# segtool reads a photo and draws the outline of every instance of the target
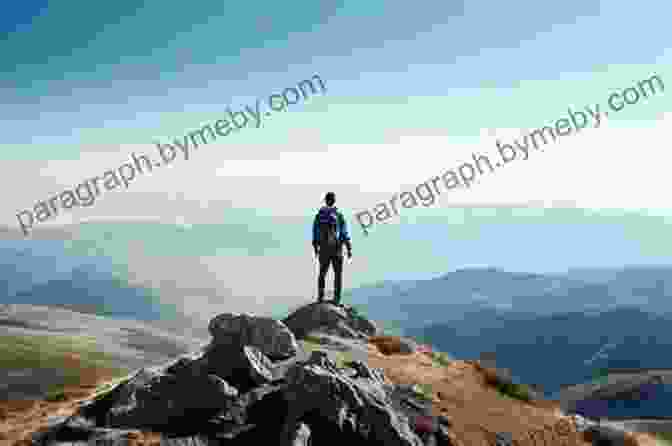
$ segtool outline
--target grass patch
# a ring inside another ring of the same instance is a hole
[[[131,378],[126,375],[124,375],[103,384],[97,388],[94,392],[94,397],[93,399],[97,401],[104,398],[107,395],[120,384]]]
[[[448,354],[444,352],[432,351],[431,356],[432,361],[438,366],[441,367],[447,366],[452,362]]]
[[[328,351],[334,355],[329,357],[334,357],[334,361],[338,369],[346,368],[351,361],[352,363],[353,359],[351,352],[341,352],[330,350],[325,349],[321,344],[304,339],[299,341],[304,349],[308,352],[311,353],[318,350],[323,351]]]
[[[495,387],[500,394],[519,400],[527,402],[531,401],[531,394],[530,390],[528,386],[524,384],[512,383],[500,382],[495,383]]]
[[[126,370],[111,366],[113,360],[111,356],[96,349],[96,342],[94,338],[57,335],[36,335],[30,336],[2,335],[0,339],[0,369],[7,370],[24,370],[28,369],[43,370],[58,370],[63,376],[59,383],[52,386],[48,389],[45,397],[52,401],[59,401],[64,398],[63,391],[65,387],[81,385],[81,373],[83,369],[105,369],[107,373],[121,376],[129,372]],[[73,359],[77,365],[73,368]]]
[[[534,393],[529,385],[512,382],[510,378],[503,377],[497,373],[496,369],[490,368],[481,369],[484,374],[485,380],[487,384],[493,386],[501,395],[526,402],[532,401],[532,396]]]
[[[655,433],[655,435],[656,439],[661,441],[664,445],[672,445],[672,432],[658,432],[660,433]]]
[[[54,402],[65,401],[67,398],[65,392],[61,389],[55,389],[55,390],[48,392],[44,399],[49,402]]]
[[[312,344],[319,345],[323,344],[324,343],[321,337],[314,335],[307,335],[303,337],[304,341]]]
[[[432,386],[429,384],[422,384],[421,383],[413,385],[412,389],[417,396],[426,401],[433,401],[433,395]]]
[[[111,360],[110,356],[97,350],[95,344],[95,340],[90,338],[49,335],[29,336],[20,336],[9,335],[0,337],[0,368],[11,369],[46,368],[63,366],[68,356],[77,354],[82,364],[101,367],[109,366]]]

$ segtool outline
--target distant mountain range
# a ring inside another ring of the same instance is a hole
[[[590,380],[598,368],[642,368],[649,367],[672,368],[672,357],[667,353],[672,345],[672,318],[642,311],[637,308],[624,307],[595,314],[576,312],[522,318],[518,315],[508,316],[494,310],[482,310],[465,314],[463,320],[431,325],[420,328],[409,329],[408,334],[431,343],[440,349],[444,349],[459,358],[477,358],[483,353],[494,353],[498,366],[511,369],[513,374],[524,382],[541,384],[545,391],[555,393],[563,386]],[[612,348],[604,349],[609,344]]]
[[[508,368],[519,381],[542,386],[547,396],[557,398],[561,386],[588,382],[599,368],[619,368],[672,367],[672,357],[669,353],[672,341],[672,267],[637,267],[618,269],[589,269],[571,270],[564,274],[533,274],[508,272],[495,268],[485,268],[458,270],[434,279],[418,281],[384,282],[348,291],[348,300],[365,309],[370,317],[383,321],[405,334],[430,344],[460,359],[477,359],[484,353],[494,353],[498,367]],[[662,386],[655,399],[646,403],[615,403],[614,413],[621,417],[626,412],[642,416],[672,414],[664,407],[672,407],[672,392]]]
[[[66,308],[78,312],[105,316],[130,318],[148,321],[160,319],[165,312],[151,290],[140,287],[130,286],[122,280],[107,273],[100,272],[91,266],[78,266],[69,271],[63,271],[60,275],[40,280],[36,277],[22,276],[13,271],[8,274],[7,268],[0,268],[0,284],[6,291],[0,299],[0,303],[27,303],[35,305],[45,305]]]
[[[499,309],[504,314],[517,314],[523,317],[560,313],[601,311],[622,306],[634,306],[655,314],[672,314],[672,267],[643,267],[638,266],[619,269],[583,269],[571,270],[564,274],[541,274],[509,272],[496,268],[478,268],[458,270],[430,280],[384,282],[349,290],[345,294],[351,303],[366,307],[375,318],[397,324],[404,328],[408,328],[461,319],[463,313],[481,309]]]
[[[0,250],[0,304],[25,304],[54,307],[68,309],[76,312],[120,319],[131,319],[150,323],[161,328],[179,332],[193,331],[194,321],[176,310],[175,306],[163,303],[155,290],[129,283],[121,273],[105,262],[110,260],[100,256],[72,256],[66,254],[60,241],[41,241],[32,243],[20,242],[4,242]],[[202,335],[203,329],[196,334]]]

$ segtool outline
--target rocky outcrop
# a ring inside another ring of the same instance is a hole
[[[623,430],[608,426],[592,426],[585,432],[584,436],[591,441],[594,445],[617,446],[638,446],[638,442],[631,433],[623,431]]]
[[[326,334],[330,334],[346,338],[367,340],[368,337],[376,334],[378,330],[373,322],[357,314],[353,308],[336,306],[330,303],[314,303],[302,307],[283,320],[283,323],[294,333],[297,338],[302,339],[312,331],[322,332]]]
[[[316,304],[302,308],[282,322],[246,315],[219,315],[210,322],[211,344],[201,352],[181,357],[162,366],[142,369],[103,395],[85,402],[75,414],[34,438],[35,446],[102,444],[117,446],[132,446],[133,430],[158,432],[162,444],[208,446],[257,444],[291,446],[306,446],[310,444],[347,444],[351,446],[393,446],[450,445],[448,424],[439,422],[416,397],[391,383],[381,370],[369,368],[364,361],[354,360],[338,369],[323,350],[306,355],[295,339],[307,333],[322,333],[335,344],[340,334],[343,346],[363,340],[376,333],[375,325],[348,309],[327,304]]]
[[[221,346],[238,346],[247,345],[255,347],[262,351],[265,355],[272,359],[285,359],[295,355],[298,347],[294,335],[285,324],[272,318],[252,316],[244,314],[238,315],[226,313],[217,316],[210,321],[208,329],[213,339],[211,344]]]
[[[290,404],[283,434],[287,439],[284,444],[291,444],[290,438],[295,426],[302,421],[309,425],[329,423],[349,437],[349,443],[356,440],[356,444],[372,444],[410,446],[422,445],[421,441],[409,426],[409,420],[403,413],[394,411],[388,395],[390,383],[386,381],[380,372],[371,370],[362,363],[354,363],[354,374],[350,377],[340,373],[324,352],[315,351],[306,363],[298,364],[287,373],[288,387],[285,394]]]
[[[203,417],[231,407],[233,401],[238,395],[238,390],[219,377],[211,374],[189,375],[174,375],[161,370],[143,369],[132,378],[115,389],[89,409],[89,413],[100,412],[95,414],[98,422],[106,427],[119,428],[145,428],[151,430],[168,430],[174,422],[184,422],[186,412],[192,420],[199,420]],[[104,413],[100,410],[104,407]]]
[[[222,345],[220,346],[215,346],[206,353],[203,359],[205,370],[231,383],[237,388],[244,392],[253,387],[273,382],[273,363],[264,354],[261,350],[253,346],[246,345],[242,346],[234,346]]]

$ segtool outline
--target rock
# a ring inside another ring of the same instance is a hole
[[[496,433],[496,435],[495,446],[514,446],[514,442],[512,434],[508,432],[503,432],[499,433]]]
[[[489,367],[481,366],[480,372],[481,371],[487,383],[491,385],[500,384],[513,384],[513,378],[511,373],[509,369],[493,367]]]
[[[629,446],[633,445],[634,438],[626,432],[611,426],[591,426],[586,432],[593,445],[606,446]],[[635,441],[634,446],[638,445]]]
[[[212,345],[229,345],[240,346],[247,345],[256,347],[272,360],[286,359],[296,354],[298,346],[294,335],[284,323],[271,318],[252,316],[244,314],[238,315],[227,313],[216,316],[209,322],[208,330],[213,338]]]
[[[216,375],[182,376],[178,379],[176,375],[166,374],[159,370],[143,369],[128,381],[122,384],[107,396],[111,401],[104,403],[106,426],[118,428],[162,428],[171,429],[171,423],[178,421],[184,423],[186,417],[195,424],[202,414],[212,413],[229,407],[239,391]]]
[[[241,395],[233,401],[230,406],[213,416],[212,420],[219,424],[233,424],[242,425],[248,423],[270,425],[269,420],[281,418],[281,414],[286,413],[286,402],[284,401],[282,393],[287,385],[264,385],[251,390]]]
[[[288,402],[288,413],[283,429],[281,445],[291,445],[296,424],[304,420],[312,430],[314,424],[328,424],[344,437],[330,439],[352,445],[421,446],[422,442],[409,426],[408,418],[394,410],[390,403],[386,388],[387,384],[380,379],[380,372],[370,369],[361,363],[357,366],[368,378],[358,377],[353,379],[340,374],[333,363],[324,352],[314,351],[307,362],[297,364],[288,371],[285,397]],[[321,444],[318,436],[315,444]]]
[[[453,435],[448,428],[448,427],[443,424],[439,424],[439,428],[435,435],[437,442],[437,446],[456,446],[452,440]]]
[[[84,430],[91,429],[95,427],[95,422],[90,418],[86,418],[77,413],[67,418],[64,422],[63,425],[67,428],[75,430]]]
[[[327,334],[331,334],[347,339],[353,339],[366,340],[367,338],[365,334],[358,331],[353,328],[344,321],[339,321],[335,327],[325,327],[325,331]]]
[[[378,329],[374,322],[356,313],[352,307],[346,306],[345,310],[349,317],[348,319],[353,329],[357,331],[365,334],[368,336],[372,336],[378,333]]]
[[[453,422],[451,418],[448,416],[444,414],[441,414],[437,417],[440,424],[445,426],[449,428],[452,427]]]
[[[372,322],[361,316],[354,314],[351,308],[339,307],[329,303],[313,303],[300,308],[283,320],[284,324],[292,331],[297,338],[302,339],[311,331],[316,331],[343,337],[346,338],[365,339],[377,332],[376,327]]]
[[[273,377],[273,381],[280,381],[285,379],[287,371],[293,366],[298,363],[308,360],[310,356],[309,352],[300,345],[296,355],[292,357],[285,360],[273,362],[273,366],[271,370]]]
[[[377,346],[380,351],[385,355],[398,354],[412,354],[418,351],[418,344],[411,339],[403,337],[393,336],[375,336],[370,338],[369,337],[369,342]]]
[[[421,399],[416,392],[413,385],[396,385],[391,394],[391,399],[395,409],[404,413],[411,417],[418,416],[427,416],[431,415],[433,411],[431,402]]]
[[[137,437],[137,433],[131,430],[103,428],[98,427],[85,429],[71,429],[63,426],[59,429],[51,432],[47,435],[33,435],[31,446],[88,446],[95,445],[118,446],[134,446],[140,444],[133,439]],[[148,445],[153,444],[158,445],[160,440],[161,445],[168,444],[172,446],[210,446],[212,444],[204,441],[198,442],[192,441],[189,443],[169,443],[163,438],[156,436],[156,443],[143,443]]]
[[[272,371],[274,367],[270,359],[265,356],[261,350],[253,346],[246,345],[242,346],[216,345],[206,353],[204,359],[207,371],[229,382],[243,392],[244,392],[254,387],[272,382],[274,378]]]
[[[225,430],[220,431],[215,433],[214,436],[219,439],[230,440],[238,439],[244,434],[248,433],[255,429],[259,427],[254,424],[244,424],[240,425],[234,424],[236,425],[232,425]]]
[[[273,380],[273,375],[271,371],[273,364],[264,354],[261,350],[251,346],[245,346],[243,349],[243,356],[245,360],[246,367],[248,368],[251,379],[258,385],[269,383]]]
[[[199,353],[201,354],[190,356],[184,356],[166,366],[164,370],[167,373],[178,375],[184,375],[197,376],[206,373],[207,365],[207,361],[204,353]]]
[[[437,436],[433,433],[427,433],[421,435],[421,439],[423,442],[424,446],[438,446],[438,441]]]
[[[211,422],[216,425],[214,429],[216,437],[225,441],[226,446],[238,445],[263,444],[277,444],[280,433],[284,423],[284,416],[287,412],[287,404],[283,392],[285,385],[266,385],[254,389],[240,396],[233,404],[231,408],[218,414]]]
[[[310,441],[311,431],[309,427],[304,423],[299,423],[295,429],[294,433],[292,434],[291,441],[291,446],[310,446]]]
[[[577,432],[584,432],[588,430],[593,426],[598,425],[594,422],[577,414],[575,414],[570,416],[576,427]]]
[[[175,438],[167,437],[162,437],[160,442],[160,446],[219,446],[220,442],[203,435],[193,435],[195,436],[179,437]]]

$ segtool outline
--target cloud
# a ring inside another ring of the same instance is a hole
[[[325,151],[316,153],[289,151],[287,146],[278,146],[279,154],[262,159],[228,159],[225,151],[200,151],[194,159],[177,161],[170,166],[139,177],[126,188],[107,192],[90,208],[69,210],[53,221],[65,224],[96,217],[120,215],[155,217],[173,222],[181,218],[189,222],[218,221],[225,208],[256,208],[266,215],[307,215],[312,207],[318,206],[325,190],[339,190],[339,204],[354,211],[372,207],[398,193],[470,160],[472,152],[496,156],[496,139],[503,141],[525,134],[529,129],[492,129],[483,131],[481,140],[471,143],[451,144],[447,138],[438,135],[400,137],[398,142],[383,144],[328,144]],[[607,124],[564,137],[540,151],[531,152],[528,161],[515,161],[489,175],[484,175],[469,189],[454,190],[438,197],[436,207],[476,206],[520,204],[543,206],[565,206],[598,209],[663,209],[668,207],[664,183],[672,154],[665,146],[672,115],[666,112],[649,127],[629,128]],[[55,161],[40,165],[38,171],[28,172],[30,163],[20,161],[13,170],[14,177],[23,182],[5,202],[8,208],[3,221],[8,227],[17,224],[13,213],[80,181],[97,175],[124,162],[132,151],[140,152],[140,146],[124,146],[116,153],[82,154],[81,161]]]

